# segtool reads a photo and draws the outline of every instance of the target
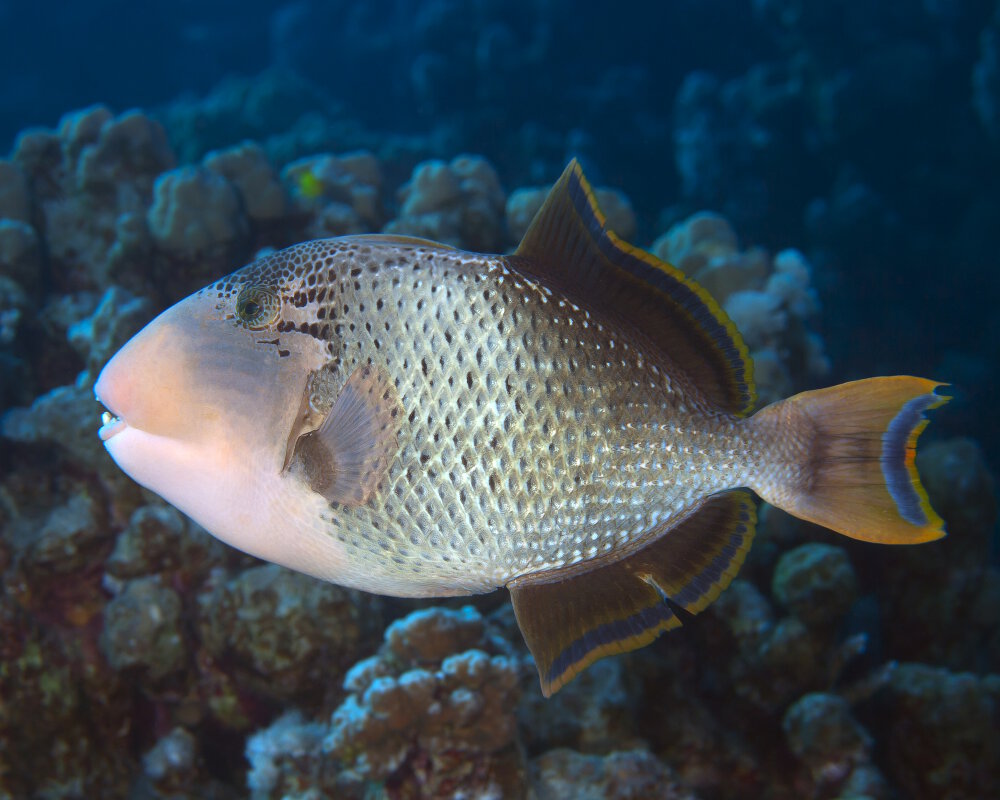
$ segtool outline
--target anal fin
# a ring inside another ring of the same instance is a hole
[[[524,576],[509,583],[513,607],[524,638],[534,656],[544,696],[550,696],[592,663],[608,655],[627,652],[648,644],[664,632],[682,624],[674,609],[679,607],[695,615],[717,598],[740,569],[752,541],[755,523],[755,506],[749,491],[739,490],[708,498],[696,511],[671,528],[664,529],[650,544],[619,561],[602,564],[589,571],[560,574],[561,571]]]
[[[385,371],[369,365],[362,365],[351,374],[319,428],[298,437],[290,465],[301,467],[312,489],[331,502],[351,506],[364,504],[372,497],[398,448],[397,437],[401,415],[401,406],[394,384]]]

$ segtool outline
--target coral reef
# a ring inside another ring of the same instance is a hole
[[[248,741],[247,754],[251,767],[248,781],[254,798],[287,797],[291,791],[302,797],[324,792],[340,797],[365,797],[372,786],[384,786],[392,797],[434,798],[452,796],[491,797],[522,796],[525,782],[524,767],[516,743],[516,706],[523,661],[502,640],[490,633],[486,620],[470,606],[457,610],[434,608],[414,612],[388,626],[379,653],[353,666],[343,682],[348,697],[333,713],[328,725],[304,721],[299,714],[286,715]]]
[[[633,728],[631,722],[639,709],[638,688],[625,659],[606,659],[595,664],[553,697],[545,698],[532,686],[525,691],[518,710],[518,719],[522,740],[529,753],[536,754],[555,747],[568,748],[580,753],[601,754],[632,747],[641,747],[645,744]],[[511,638],[519,637],[518,629],[512,628],[509,634]]]
[[[842,548],[822,543],[810,543],[798,547],[783,554],[776,565],[773,578],[772,592],[776,600],[790,612],[808,625],[817,626],[837,623],[850,608],[857,596],[857,579],[846,552]]]
[[[150,680],[156,681],[182,667],[187,657],[186,648],[180,620],[182,604],[177,592],[163,584],[159,576],[146,576],[127,581],[116,597],[109,602],[104,611],[104,629],[101,641],[101,649],[109,665],[117,671],[138,666],[148,670]]]
[[[998,672],[1000,661],[1000,637],[997,632],[1000,621],[1000,572],[995,561],[996,545],[997,501],[995,481],[977,444],[965,437],[934,442],[921,451],[917,461],[931,501],[947,522],[948,538],[929,546],[906,551],[887,565],[882,577],[888,585],[884,607],[888,623],[884,633],[887,644],[901,660],[919,660],[959,671]]]
[[[276,172],[262,148],[252,141],[245,141],[238,146],[208,153],[203,162],[205,168],[222,176],[236,189],[241,201],[242,208],[250,222],[258,226],[281,220],[288,213],[288,199]]]
[[[919,800],[944,796],[970,798],[992,796],[1000,782],[1000,743],[995,735],[1000,689],[1000,678],[995,674],[979,677],[921,664],[900,664],[891,674],[882,690],[872,698],[865,710],[871,718],[870,727],[887,748],[886,775],[906,796]]]
[[[1000,637],[1000,575],[995,564],[996,492],[986,455],[969,439],[931,441],[917,461],[934,505],[947,520],[950,537],[927,547],[893,551],[828,538],[774,510],[763,510],[757,543],[742,574],[710,609],[643,651],[602,661],[545,701],[505,598],[485,598],[476,607],[423,608],[383,626],[414,605],[352,592],[260,563],[221,544],[120,474],[99,444],[92,384],[101,366],[139,326],[170,302],[261,250],[314,236],[373,231],[426,236],[480,251],[513,248],[543,198],[542,190],[502,187],[539,185],[557,174],[567,148],[598,166],[600,150],[583,129],[565,137],[524,129],[510,136],[518,169],[498,169],[481,156],[457,156],[459,134],[373,134],[339,116],[340,110],[302,81],[273,73],[261,82],[233,79],[204,102],[180,101],[161,112],[173,146],[154,117],[96,106],[65,116],[54,130],[26,130],[0,168],[0,614],[0,797],[294,797],[519,797],[556,798],[889,796],[988,796],[998,783],[995,728]],[[802,74],[776,68],[727,84],[702,78],[679,129],[719,137],[719,125],[736,118],[732,141],[679,141],[689,195],[660,218],[676,222],[650,249],[705,285],[737,322],[754,356],[762,402],[817,383],[829,368],[814,326],[820,311],[815,286],[838,275],[827,252],[741,248],[730,217],[757,242],[755,215],[716,203],[725,214],[689,213],[732,178],[710,172],[706,154],[737,154],[744,197],[757,196],[762,161],[784,144],[767,138],[761,154],[747,143],[775,128],[775,116],[800,107]],[[847,220],[870,215],[876,232],[897,212],[864,163],[813,206],[811,236],[827,243]],[[625,238],[646,236],[657,227],[643,193],[598,190],[610,226]],[[601,76],[584,98],[589,114],[619,111],[611,85],[626,83],[625,113],[636,112],[648,76],[624,68]],[[442,65],[467,63],[425,43],[414,79],[429,106],[438,105]],[[494,25],[480,35],[486,65],[511,52],[508,31]],[[758,14],[771,19],[780,3],[758,3]],[[779,180],[769,203],[792,191]]]
[[[269,564],[243,570],[226,582],[209,581],[198,598],[198,630],[203,652],[216,662],[238,664],[238,683],[262,695],[289,701],[304,694],[322,693],[333,675],[349,667],[349,659],[380,626],[379,598],[349,590]]]
[[[588,756],[564,749],[554,749],[533,762],[531,770],[532,787],[538,800],[697,800],[695,795],[683,787],[671,770],[646,751],[639,750],[610,753],[606,756]]]
[[[104,562],[106,585],[113,586],[114,582],[148,575],[169,575],[171,584],[185,589],[204,580],[211,568],[221,562],[226,551],[224,545],[189,521],[173,507],[158,503],[137,507],[117,537],[113,549]]]
[[[302,798],[321,797],[324,788],[321,783],[329,773],[323,766],[323,742],[329,727],[321,722],[306,722],[299,711],[289,711],[265,729],[254,733],[247,739],[246,757],[250,767],[247,777],[247,783],[252,800],[266,800],[270,798]],[[331,778],[331,782],[336,786],[336,780]]]
[[[812,693],[799,698],[786,712],[782,724],[790,749],[807,769],[813,786],[812,795],[861,796],[874,798],[889,798],[888,784],[871,763],[872,737],[854,718],[846,700],[836,694]]]
[[[116,117],[102,105],[65,115],[56,131],[30,130],[19,136],[12,157],[25,174],[33,191],[38,217],[37,226],[45,237],[51,273],[58,289],[93,287],[102,267],[112,269],[103,256],[109,248],[120,247],[118,231],[119,219],[144,213],[152,194],[153,182],[160,173],[173,167],[175,159],[160,125],[139,112],[130,112]]]
[[[304,231],[309,237],[318,238],[376,231],[382,227],[384,216],[381,197],[382,175],[378,161],[370,152],[359,151],[338,156],[328,154],[304,158],[288,164],[282,171],[282,180],[289,186],[296,205],[312,219]]]
[[[186,166],[167,172],[158,177],[154,186],[154,199],[146,219],[154,243],[167,254],[195,259],[203,255],[213,256],[219,254],[227,261],[232,261],[232,249],[247,234],[248,224],[236,187],[217,172],[204,167]]]
[[[911,2],[875,5],[854,0],[817,5],[791,0],[624,5],[610,18],[600,6],[521,0],[347,6],[304,1],[266,4],[248,19],[237,19],[218,3],[182,4],[154,17],[156,29],[135,49],[132,12],[107,16],[107,24],[81,38],[78,14],[38,15],[15,4],[5,6],[3,33],[15,68],[0,75],[5,101],[0,133],[10,142],[27,120],[48,120],[84,101],[73,98],[80,82],[62,79],[86,66],[90,96],[155,103],[179,163],[194,165],[211,151],[249,138],[259,143],[276,167],[319,153],[367,149],[378,157],[391,190],[421,161],[472,151],[486,156],[511,187],[543,184],[573,155],[582,158],[595,182],[624,187],[638,210],[640,239],[666,225],[704,207],[719,209],[746,238],[775,252],[794,244],[823,270],[828,343],[845,343],[836,356],[846,375],[875,374],[892,360],[901,330],[909,332],[910,351],[937,365],[954,352],[982,359],[971,402],[978,416],[990,413],[991,386],[997,382],[995,323],[986,338],[972,320],[994,319],[998,290],[986,263],[998,247],[997,225],[998,15],[996,0]],[[910,325],[936,300],[939,326]],[[949,264],[949,282],[939,282],[940,264]],[[1000,437],[991,429],[988,449],[995,449]],[[925,292],[933,284],[944,296]]]
[[[279,132],[290,131],[307,115],[319,115],[325,119],[337,116],[337,106],[322,90],[289,70],[272,69],[250,79],[230,75],[204,97],[196,100],[188,95],[169,103],[161,112],[164,126],[181,161],[188,164],[199,161],[209,152],[245,140],[263,141]]]
[[[754,375],[760,402],[764,403],[783,398],[825,377],[830,369],[821,337],[809,326],[820,310],[815,289],[811,285],[812,267],[802,254],[794,250],[782,250],[771,259],[763,249],[755,247],[740,251],[735,231],[723,216],[711,212],[699,212],[673,226],[653,243],[651,251],[660,258],[672,264],[706,288],[723,307],[743,336],[754,361]]]
[[[477,156],[456,156],[451,162],[429,161],[417,166],[409,182],[399,190],[400,215],[383,229],[388,233],[418,236],[480,252],[497,252],[503,240],[503,213],[506,198],[495,170],[485,159]]]

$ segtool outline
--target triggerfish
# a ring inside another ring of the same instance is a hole
[[[223,540],[248,553],[328,581],[371,592],[405,597],[465,595],[506,586],[547,696],[602,656],[637,649],[706,607],[728,585],[746,557],[756,527],[753,493],[787,512],[853,538],[882,543],[923,543],[945,535],[918,477],[913,458],[925,411],[946,402],[934,381],[913,377],[879,377],[799,394],[756,411],[748,349],[718,304],[694,280],[611,233],[577,162],[560,177],[513,255],[481,255],[414,238],[374,234],[305,242],[260,258],[167,309],[127,343],[103,369],[94,391],[107,410],[99,437],[120,468]]]

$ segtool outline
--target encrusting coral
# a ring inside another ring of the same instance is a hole
[[[605,756],[583,755],[567,749],[554,749],[537,759],[531,766],[532,789],[537,800],[697,800],[697,796],[682,784],[672,770],[651,754],[642,750],[615,752]]]
[[[782,555],[775,568],[772,587],[773,596],[793,614],[808,625],[836,624],[850,608],[857,596],[857,579],[844,548],[822,543],[811,543],[802,545]]]
[[[155,183],[153,203],[147,215],[147,222],[154,241],[158,247],[171,255],[194,258],[203,255],[214,256],[220,252],[226,254],[248,233],[248,222],[236,188],[219,173],[204,167],[185,166],[162,174]]]
[[[891,796],[884,778],[871,763],[872,737],[856,720],[847,701],[838,695],[826,693],[811,693],[803,696],[786,711],[782,724],[789,747],[806,768],[815,792],[841,797],[867,797],[878,800]]]
[[[325,727],[293,715],[280,718],[271,729],[253,735],[246,749],[252,766],[248,780],[254,799],[277,798],[309,789],[342,797],[364,797],[371,786],[392,785],[399,796],[430,799],[462,792],[471,797],[519,797],[524,790],[524,766],[516,742],[516,708],[523,662],[473,607],[456,610],[433,608],[417,611],[389,625],[378,654],[353,666],[343,682],[348,695]]]
[[[205,168],[220,175],[232,184],[238,192],[245,213],[252,224],[263,225],[284,219],[288,212],[288,197],[276,171],[260,146],[250,140],[236,146],[208,153],[202,162]]]
[[[244,569],[227,581],[214,575],[198,596],[198,632],[203,652],[219,663],[235,663],[239,683],[264,696],[285,699],[322,692],[335,674],[340,674],[350,665],[342,660],[353,655],[380,627],[381,599],[304,576],[273,564],[267,564]]]
[[[906,796],[915,800],[948,797],[974,798],[993,796],[997,786],[997,765],[1000,761],[1000,742],[996,735],[996,722],[1000,707],[1000,676],[993,674],[977,676],[922,664],[903,663],[888,671],[888,677],[880,691],[874,694],[860,709],[861,719],[870,719],[869,727],[886,750],[886,775]]]
[[[282,179],[288,187],[295,204],[302,212],[309,215],[310,221],[305,230],[308,237],[315,238],[370,232],[380,229],[384,221],[381,196],[383,179],[378,162],[371,153],[360,151],[341,155],[327,154],[300,159],[289,164],[282,170]]]
[[[478,156],[460,155],[448,162],[430,161],[417,165],[409,182],[400,189],[400,216],[385,227],[384,232],[418,236],[480,252],[498,252],[503,242],[503,217],[506,197],[495,170],[486,160]]]
[[[148,669],[150,679],[155,681],[183,667],[188,654],[181,624],[182,601],[176,591],[163,584],[159,576],[145,576],[126,581],[121,591],[108,604],[104,611],[104,629],[101,639],[101,649],[110,666],[118,671],[136,666]]]

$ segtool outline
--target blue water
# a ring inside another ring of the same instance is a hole
[[[337,106],[339,115],[377,132],[439,132],[450,151],[483,153],[496,165],[507,186],[550,181],[568,155],[581,155],[594,179],[623,188],[638,209],[641,233],[650,239],[685,211],[706,206],[727,213],[744,240],[771,247],[798,246],[823,265],[824,334],[837,371],[847,377],[889,371],[930,373],[955,383],[975,429],[945,418],[941,425],[1000,442],[989,401],[996,382],[998,280],[995,269],[1000,213],[996,192],[1000,128],[996,25],[989,29],[991,2],[802,3],[785,0],[631,3],[609,11],[601,4],[567,2],[369,2],[133,3],[0,3],[0,149],[28,125],[53,125],[65,111],[102,101],[114,109],[159,109],[180,95],[202,96],[228,74],[255,75],[272,65],[288,67],[322,90]],[[277,112],[274,133],[290,121]]]

